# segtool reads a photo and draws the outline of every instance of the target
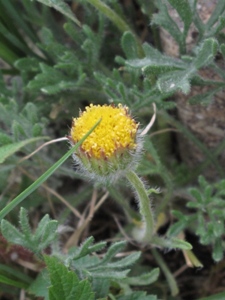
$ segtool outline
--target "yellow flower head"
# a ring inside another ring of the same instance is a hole
[[[74,157],[76,161],[90,173],[105,177],[114,174],[119,171],[126,169],[131,163],[133,155],[137,150],[139,148],[137,144],[137,138],[138,124],[130,115],[127,107],[120,104],[118,106],[108,105],[102,105],[104,106],[90,104],[85,109],[78,118],[74,118],[73,121],[71,131],[71,139],[72,143],[78,142],[96,123],[101,118],[101,122],[97,127],[84,141]]]
[[[102,119],[100,123],[93,133],[83,142],[82,146],[82,150],[87,154],[98,159],[103,158],[110,158],[119,149],[134,149],[136,146],[136,136],[138,125],[131,117],[128,113],[128,108],[121,105],[117,107],[104,105],[103,106],[90,104],[90,106],[86,107],[86,111],[82,112],[79,118],[74,118],[72,127],[71,132],[71,137],[74,142],[79,141],[94,125],[99,119]]]

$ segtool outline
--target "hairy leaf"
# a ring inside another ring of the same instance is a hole
[[[186,37],[189,28],[192,22],[192,18],[193,14],[191,10],[191,8],[188,1],[186,0],[168,0],[172,6],[176,9],[184,24],[184,34]]]
[[[217,52],[218,48],[218,43],[214,38],[210,38],[205,40],[204,41],[200,48],[199,52],[198,52],[195,60],[194,61],[194,66],[195,64],[196,69],[200,69],[202,67],[206,66],[212,62]]]

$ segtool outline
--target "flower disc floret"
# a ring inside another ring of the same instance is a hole
[[[85,140],[75,154],[74,157],[77,163],[86,171],[94,177],[97,175],[101,182],[106,177],[111,180],[113,176],[119,172],[124,171],[131,165],[136,153],[140,152],[140,145],[138,145],[138,124],[130,115],[127,107],[120,104],[118,106],[108,105],[102,105],[104,106],[90,104],[92,105],[86,107],[84,111],[80,113],[79,117],[73,119],[71,131],[71,140],[73,144],[81,140],[84,135],[101,119],[100,123],[92,133]]]
[[[110,158],[119,149],[134,149],[136,146],[136,136],[138,125],[129,115],[127,107],[120,105],[118,107],[103,105],[105,106],[95,105],[91,105],[85,108],[87,109],[83,112],[82,112],[79,118],[73,118],[73,125],[71,131],[71,136],[74,142],[79,141],[96,122],[101,118],[101,123],[90,136],[86,139],[82,145],[82,150],[86,153],[96,158]]]

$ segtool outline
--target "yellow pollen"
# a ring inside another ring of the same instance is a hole
[[[133,118],[129,115],[127,107],[120,104],[117,107],[108,105],[102,105],[104,106],[90,104],[92,105],[86,107],[84,112],[81,113],[80,117],[74,118],[71,130],[71,138],[75,143],[79,141],[96,123],[100,118],[101,120],[100,124],[97,127],[88,137],[82,144],[82,150],[89,155],[96,158],[108,158],[114,155],[118,149],[119,150],[125,149],[130,150],[136,148],[136,136],[138,125]]]

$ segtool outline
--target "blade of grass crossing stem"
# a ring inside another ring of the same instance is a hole
[[[62,157],[51,167],[42,175],[32,184],[20,194],[15,198],[6,206],[0,211],[0,221],[13,209],[20,203],[35,190],[45,181],[51,176],[68,157],[70,157],[83,142],[99,124],[101,120],[99,120],[84,136],[81,140],[77,143]]]

